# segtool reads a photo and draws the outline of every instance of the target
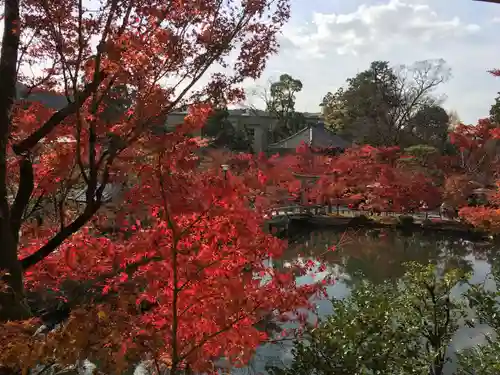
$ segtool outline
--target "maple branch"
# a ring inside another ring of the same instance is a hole
[[[20,177],[20,181],[16,197],[11,209],[10,223],[13,236],[17,239],[19,235],[19,230],[21,225],[23,214],[28,204],[34,188],[34,175],[32,163],[28,156],[23,156],[19,161]]]
[[[75,90],[77,83],[76,77],[78,76],[81,65],[84,49],[83,25],[83,4],[82,0],[78,0],[78,24],[77,28],[78,38],[78,44],[79,48],[75,66],[75,73],[74,78],[72,83]]]
[[[90,220],[97,210],[96,206],[87,205],[85,211],[66,227],[65,227],[50,239],[47,243],[34,253],[20,260],[23,271],[33,266],[48,256],[60,246],[66,239],[77,231]]]
[[[84,212],[67,226],[65,226],[42,247],[32,254],[20,260],[21,265],[23,270],[25,270],[41,261],[48,256],[54,251],[69,237],[76,232],[89,221],[102,205],[102,196],[104,189],[108,182],[109,176],[108,170],[106,170],[101,184],[95,192],[95,198],[86,204]]]
[[[19,75],[19,72],[23,59],[24,56],[28,50],[34,39],[38,34],[40,27],[37,27],[34,31],[32,36],[30,37],[28,41],[21,50],[20,56],[19,56],[17,64],[16,74]]]
[[[164,179],[162,174],[162,170],[161,159],[163,155],[163,152],[161,152],[158,157],[157,170],[157,177],[159,181],[161,195],[163,204],[164,214],[168,223],[169,227],[172,231],[174,244],[178,241],[179,237],[177,233],[178,231],[177,225],[173,221],[169,212],[169,207],[167,198],[166,193],[166,188]]]
[[[179,238],[176,234],[176,226],[172,220],[169,211],[166,195],[166,190],[163,178],[162,172],[161,159],[162,153],[158,156],[157,173],[159,180],[164,209],[164,214],[166,217],[169,226],[172,231],[172,277],[173,287],[172,310],[172,324],[171,328],[172,340],[172,360],[171,373],[175,375],[177,370],[177,367],[180,362],[177,343],[178,337],[178,302],[180,291],[178,288],[178,257],[177,246]]]
[[[85,167],[82,160],[81,149],[81,140],[82,122],[81,118],[80,107],[77,107],[76,114],[76,162],[80,170],[80,173],[84,181],[88,186],[89,184],[89,179],[85,170]]]
[[[208,264],[198,268],[198,269],[193,276],[192,274],[191,277],[195,277],[199,275],[201,272],[218,263],[222,261],[223,260],[219,259],[218,260],[208,263]],[[193,280],[191,279],[189,279],[185,281],[178,289],[179,292],[183,291]]]
[[[217,295],[215,294],[209,294],[211,295],[207,295],[197,298],[196,300],[181,311],[178,316],[179,318],[183,316],[186,312],[198,303],[204,301],[205,301],[209,298],[214,297]]]
[[[242,320],[246,318],[251,314],[257,311],[261,307],[261,303],[260,305],[255,306],[251,311],[245,312],[240,316],[231,321],[228,325],[213,333],[206,336],[197,344],[192,347],[186,354],[182,355],[179,359],[179,363],[186,359],[187,357],[200,348],[213,338],[233,328],[235,324]]]
[[[96,125],[94,119],[91,119],[88,138],[89,144],[89,167],[90,169],[88,178],[87,199],[87,203],[94,199],[94,194],[97,183],[98,171],[96,163],[96,147],[97,138]],[[111,4],[111,8],[107,18],[105,27],[97,50],[98,52],[95,59],[95,65],[93,78],[92,82],[102,82],[100,66],[101,65],[102,55],[107,37],[110,31],[114,14],[117,8],[118,2],[117,0],[113,0]],[[90,113],[95,116],[100,102],[95,94],[92,101]],[[113,81],[111,81],[107,88],[109,89],[113,83]],[[101,99],[104,97],[104,93]]]
[[[25,210],[25,212],[23,216],[23,221],[27,220],[39,207],[40,209],[40,205],[42,201],[45,197],[45,191],[42,191],[34,203],[32,208],[31,209],[27,214]]]
[[[20,260],[21,265],[23,270],[25,270],[41,261],[48,256],[54,251],[69,237],[76,232],[89,221],[102,205],[102,194],[109,181],[109,169],[116,155],[112,155],[108,158],[99,187],[96,189],[92,189],[92,197],[89,201],[89,195],[87,194],[87,200],[85,208],[83,213],[67,226],[63,226],[60,231],[43,246],[34,253]],[[87,193],[90,190],[90,186],[87,186]]]
[[[39,128],[23,140],[16,144],[12,147],[14,151],[18,156],[30,150],[43,138],[47,136],[52,130],[69,116],[75,113],[81,104],[88,99],[97,88],[106,75],[105,72],[100,72],[102,73],[99,77],[99,81],[94,81],[86,85],[83,91],[76,95],[77,100],[68,104],[67,106],[56,112]]]

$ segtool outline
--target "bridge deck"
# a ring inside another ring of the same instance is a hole
[[[269,219],[276,221],[282,219],[299,219],[314,216],[349,216],[354,217],[363,215],[368,216],[390,216],[394,217],[405,216],[412,216],[415,220],[434,219],[432,218],[450,221],[457,221],[456,219],[446,218],[442,216],[439,212],[424,212],[412,213],[390,212],[384,212],[377,214],[367,211],[349,209],[348,207],[342,206],[338,208],[335,206],[324,206],[318,205],[304,206],[297,205],[293,206],[286,206],[274,208],[270,210]]]

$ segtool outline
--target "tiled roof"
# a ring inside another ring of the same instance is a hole
[[[39,102],[45,106],[54,109],[58,110],[64,108],[68,104],[67,100],[65,96],[60,94],[40,91],[36,91],[31,93],[27,98],[28,101],[32,101]],[[20,98],[25,95],[27,89],[29,89],[24,85],[19,82],[16,86],[17,93],[17,97]]]
[[[301,143],[305,143],[314,148],[337,148],[344,149],[350,147],[350,143],[346,141],[329,130],[325,128],[323,123],[319,123],[310,125],[290,136],[278,142],[269,145],[269,149],[296,149]]]

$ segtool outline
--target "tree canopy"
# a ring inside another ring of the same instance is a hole
[[[42,365],[63,370],[88,358],[102,372],[122,374],[145,360],[167,369],[170,374],[216,371],[215,359],[224,357],[234,364],[244,363],[267,335],[255,328],[261,320],[310,305],[308,298],[322,288],[318,286],[298,286],[289,271],[277,272],[264,261],[280,255],[285,243],[264,230],[264,211],[274,199],[274,182],[286,178],[270,167],[263,172],[250,154],[240,159],[248,167],[232,172],[217,163],[206,163],[201,150],[207,143],[191,135],[199,132],[215,109],[242,99],[241,82],[259,77],[270,54],[277,50],[277,34],[290,15],[288,0],[264,1],[161,2],[154,0],[48,1],[3,2],[3,37],[0,60],[0,316],[0,339],[8,344],[0,348],[0,373],[27,373]],[[161,131],[170,112],[188,108],[184,122],[171,131]],[[57,108],[45,105],[40,99],[42,93],[62,98]],[[231,67],[230,72],[205,74],[215,63]],[[18,96],[19,85],[38,95]]]
[[[270,139],[271,142],[276,142],[300,130],[304,127],[306,122],[302,113],[296,111],[295,107],[296,99],[296,94],[302,90],[303,86],[301,81],[288,74],[282,74],[277,81],[269,81],[267,87],[256,90],[255,94],[259,96],[264,101],[266,108],[266,112],[277,119],[275,127],[271,130]]]
[[[448,122],[445,111],[439,105],[441,99],[434,95],[434,90],[442,83],[447,81],[450,75],[450,71],[443,60],[428,60],[416,62],[408,66],[403,65],[391,67],[387,61],[375,61],[371,63],[370,68],[359,73],[354,77],[347,79],[346,86],[340,88],[335,92],[326,94],[321,104],[324,118],[327,124],[340,134],[350,138],[360,144],[370,144],[374,146],[389,146],[398,145],[407,146],[415,143],[415,138],[428,142],[436,142],[432,137],[441,140],[446,132]],[[438,133],[432,132],[438,129]]]

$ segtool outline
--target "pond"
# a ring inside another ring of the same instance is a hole
[[[380,283],[386,280],[398,280],[405,272],[404,263],[414,261],[424,264],[433,263],[440,269],[460,268],[472,273],[470,282],[477,283],[485,281],[490,273],[491,266],[496,260],[496,251],[499,245],[492,242],[456,236],[445,233],[404,233],[394,230],[363,230],[337,231],[330,229],[315,231],[296,236],[290,240],[289,248],[281,259],[273,260],[275,267],[287,267],[289,263],[302,260],[322,258],[328,268],[326,272],[298,278],[298,283],[308,283],[322,278],[328,273],[335,275],[336,283],[328,288],[329,297],[342,298],[348,295],[351,288],[356,282],[365,278],[374,283]],[[291,343],[286,341],[279,344],[269,344],[259,348],[253,361],[248,368],[233,370],[236,374],[251,373],[265,373],[265,364],[286,364],[291,358]],[[461,328],[453,339],[451,352],[483,342],[485,334],[491,333],[487,326],[481,326],[473,328]],[[326,300],[320,300],[316,302],[318,315],[323,316],[331,313],[331,304]],[[453,363],[446,368],[445,374],[453,374]],[[335,251],[327,250],[333,245],[338,245]],[[456,293],[460,294],[464,288],[457,288]]]

